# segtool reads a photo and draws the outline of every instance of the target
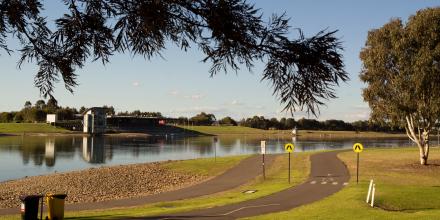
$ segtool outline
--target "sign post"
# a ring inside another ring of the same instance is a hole
[[[262,160],[263,176],[264,181],[265,179],[265,161],[266,145],[266,141],[261,141],[261,148]]]
[[[283,147],[285,147],[285,151],[288,152],[288,181],[290,185],[291,181],[291,158],[290,160],[291,156],[291,152],[292,153],[294,149],[294,145],[292,143],[288,143]]]
[[[363,150],[363,145],[360,143],[355,143],[353,146],[353,150],[357,155],[357,161],[356,172],[357,170],[356,175],[356,180],[358,184],[359,176],[359,155]]]
[[[217,137],[214,137],[213,140],[214,144],[214,148],[215,160],[215,164],[216,162],[216,152],[217,144],[218,140]]]

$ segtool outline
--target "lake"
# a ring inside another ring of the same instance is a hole
[[[250,154],[256,154],[260,152],[260,145],[261,137],[249,136],[188,137],[118,137],[112,136],[96,137],[66,136],[62,137],[22,136],[0,137],[0,181],[22,178],[22,177],[48,174],[56,172],[63,172],[103,166],[161,161],[215,157]],[[355,142],[361,142],[365,148],[374,147],[387,147],[414,146],[409,140],[404,138],[386,138],[374,139],[370,138],[360,139],[321,139],[279,138],[275,136],[271,138],[266,138],[266,153],[284,153],[284,144],[290,142],[294,143],[296,152],[332,149],[350,149]]]

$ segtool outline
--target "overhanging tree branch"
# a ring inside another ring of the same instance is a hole
[[[109,57],[115,53],[129,52],[149,59],[154,56],[160,56],[161,51],[165,49],[166,42],[173,42],[185,50],[195,44],[206,56],[203,61],[211,63],[211,77],[219,72],[238,71],[244,66],[251,72],[256,62],[264,61],[266,65],[262,75],[262,80],[267,80],[272,84],[273,92],[288,111],[305,110],[315,115],[319,114],[319,107],[326,100],[336,97],[334,89],[340,82],[348,80],[348,75],[345,71],[341,53],[343,49],[335,31],[324,30],[306,39],[299,28],[299,39],[289,39],[289,20],[283,13],[281,16],[273,15],[267,23],[262,20],[262,12],[244,0],[197,0],[193,1],[181,0],[63,0],[70,12],[55,20],[56,26],[53,31],[42,31],[48,29],[46,23],[39,22],[40,28],[31,34],[26,33],[26,28],[33,29],[39,21],[44,21],[40,13],[43,5],[37,0],[0,1],[0,48],[4,43],[4,34],[9,30],[26,35],[31,45],[22,42],[22,60],[35,61],[40,68],[37,74],[35,84],[44,96],[52,96],[58,73],[62,76],[66,89],[72,92],[77,83],[75,70],[83,67],[90,58],[93,62],[100,59],[103,64],[109,62]]]

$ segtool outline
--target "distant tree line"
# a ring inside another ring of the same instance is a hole
[[[60,120],[73,120],[75,115],[79,113],[75,108],[63,107],[58,106],[58,104],[55,99],[48,99],[47,103],[43,100],[39,100],[33,105],[30,101],[26,101],[23,108],[19,111],[5,112],[0,112],[0,122],[3,123],[18,122],[16,123],[25,122],[29,123],[32,122],[46,122],[46,114],[57,114]]]
[[[18,123],[25,123],[46,122],[46,114],[57,114],[58,120],[63,121],[75,120],[79,114],[85,113],[86,109],[83,105],[78,111],[76,108],[66,107],[59,106],[55,99],[48,99],[48,101],[40,100],[36,101],[33,105],[31,101],[26,101],[23,107],[20,111],[0,112],[0,123],[9,123],[13,122]],[[102,106],[107,109],[107,114],[111,115],[112,113],[114,116],[114,110],[113,106]]]
[[[129,112],[127,111],[123,112],[119,112],[115,115],[120,116],[125,116],[142,117],[156,117],[161,118],[163,117],[162,113],[158,112],[142,112],[139,110],[134,110],[136,111]]]
[[[268,130],[270,129],[283,130],[296,128],[304,130],[322,130],[345,131],[402,131],[404,130],[386,125],[372,123],[366,120],[362,121],[357,121],[349,123],[342,120],[330,120],[320,121],[313,119],[308,119],[304,118],[297,120],[293,118],[282,118],[279,120],[276,118],[266,118],[262,116],[255,116],[237,121],[228,116],[217,120],[214,114],[202,112],[192,117],[179,117],[172,120],[172,123],[183,125],[210,126],[220,125],[225,126],[241,126]],[[17,122],[15,123],[26,122],[46,122],[46,114],[57,114],[59,120],[73,120],[78,118],[75,116],[83,113],[87,110],[84,106],[78,110],[74,108],[58,106],[57,102],[53,99],[49,99],[47,103],[43,100],[39,100],[33,104],[29,101],[25,102],[23,109],[17,112],[0,112],[0,123]],[[113,106],[104,105],[108,115],[143,117],[155,117],[164,118],[161,112],[143,112],[139,110],[120,112],[116,114]]]
[[[241,120],[238,124],[242,126],[263,129],[277,129],[281,130],[297,128],[303,130],[322,130],[345,131],[402,131],[404,130],[386,125],[375,124],[370,122],[366,120],[361,120],[349,123],[342,120],[338,120],[332,119],[331,120],[319,121],[314,119],[310,119],[302,118],[296,121],[295,119],[291,118],[282,118],[279,120],[276,118],[267,119],[261,116],[254,116],[254,117]]]
[[[353,122],[346,122],[342,120],[330,120],[320,121],[313,119],[302,118],[296,121],[294,118],[282,118],[279,120],[276,118],[272,118],[268,119],[262,116],[255,116],[237,121],[228,116],[218,120],[217,121],[215,115],[202,112],[201,113],[189,118],[185,117],[180,117],[175,120],[176,123],[180,125],[200,125],[211,126],[220,125],[241,126],[255,128],[268,130],[271,129],[283,130],[296,128],[304,130],[322,130],[345,131],[381,131],[385,132],[396,131],[400,132],[404,131],[403,129],[389,126],[389,125],[376,124],[366,120],[361,120]]]

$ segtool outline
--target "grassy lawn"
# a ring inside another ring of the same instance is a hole
[[[70,131],[62,128],[58,128],[44,123],[0,123],[0,133],[70,133]]]
[[[262,136],[271,135],[286,136],[291,137],[292,135],[291,130],[267,130],[238,126],[180,126],[182,128],[194,131],[201,133],[213,135],[258,135]],[[374,138],[381,137],[405,137],[405,134],[397,134],[374,132],[366,132],[344,131],[326,131],[304,130],[299,130],[298,136],[304,138],[342,138],[365,137],[370,137]]]
[[[179,212],[201,208],[205,208],[239,202],[264,196],[287,188],[301,183],[308,177],[310,166],[309,157],[310,153],[297,153],[292,158],[292,184],[287,184],[287,159],[285,155],[278,156],[272,166],[266,170],[266,179],[264,182],[261,176],[257,178],[249,183],[235,189],[215,194],[191,199],[176,201],[164,202],[128,208],[121,208],[105,210],[84,211],[76,212],[66,212],[66,219],[108,219],[123,218],[154,215]],[[208,159],[201,159],[182,161],[167,165],[171,168],[178,168],[182,172],[186,171],[196,173],[206,173],[219,163],[226,164],[232,162],[228,162],[231,158],[217,158],[217,162],[207,161],[207,164],[199,162]],[[253,194],[243,194],[242,192],[248,189],[259,190]],[[17,219],[18,215],[13,216],[2,216],[6,219]],[[241,157],[231,157],[234,162]],[[203,167],[199,167],[199,164],[204,164]]]
[[[265,134],[269,132],[266,130],[252,128],[239,126],[188,126],[179,126],[182,128],[206,134],[215,135],[228,135],[241,134],[258,135]]]
[[[248,155],[243,155],[239,156],[223,157],[211,158],[207,158],[187,160],[176,161],[172,161],[163,165],[167,168],[178,172],[194,174],[206,176],[215,176],[220,174],[236,165],[242,160],[250,156]]]
[[[367,149],[361,154],[360,173],[360,183],[356,186],[355,155],[353,152],[345,152],[338,155],[349,167],[352,178],[349,186],[334,195],[315,203],[284,212],[268,215],[263,215],[253,219],[400,219],[440,219],[440,148],[432,149],[430,158],[432,165],[425,167],[418,164],[418,152],[416,148],[406,148],[404,149]],[[365,203],[368,185],[370,179],[374,179],[376,184],[376,207],[372,208]]]
[[[228,191],[192,199],[177,201],[164,202],[129,208],[93,211],[71,212],[66,213],[67,219],[104,219],[121,218],[156,215],[186,211],[194,209],[206,208],[233,203],[235,203],[268,195],[273,193],[301,183],[308,177],[310,166],[309,157],[310,153],[301,153],[295,155],[292,160],[296,161],[292,165],[292,185],[287,184],[287,161],[285,155],[278,156],[272,167],[268,168],[266,174],[266,179],[264,182],[261,176],[251,182],[235,189]],[[258,190],[253,194],[243,194],[242,192],[249,189]],[[190,171],[194,172],[194,168],[189,168]],[[197,159],[193,161],[197,163]]]
[[[375,138],[396,137],[405,137],[406,139],[406,135],[402,133],[395,133],[373,132],[366,132],[344,131],[327,131],[305,130],[299,130],[298,132],[298,136],[304,138]]]

